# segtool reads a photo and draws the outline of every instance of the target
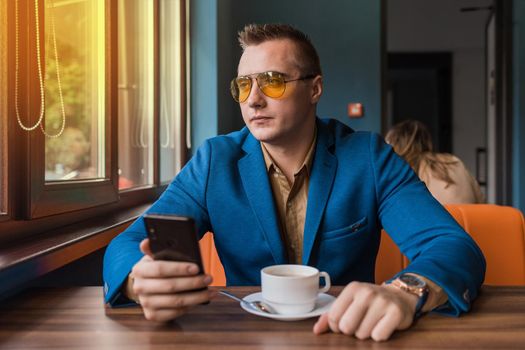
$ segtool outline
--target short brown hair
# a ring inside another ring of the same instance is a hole
[[[297,46],[299,55],[298,62],[303,75],[322,75],[319,57],[317,52],[308,36],[299,30],[290,25],[284,24],[247,24],[238,34],[238,38],[240,45],[244,51],[248,46],[261,44],[267,41],[285,39],[293,41]]]

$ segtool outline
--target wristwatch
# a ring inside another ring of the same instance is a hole
[[[429,294],[429,289],[425,281],[417,276],[412,274],[407,274],[405,273],[398,276],[397,278],[386,283],[394,286],[402,290],[411,294],[418,296],[418,301],[416,305],[415,314],[414,318],[417,319],[422,315],[422,309],[426,302]]]

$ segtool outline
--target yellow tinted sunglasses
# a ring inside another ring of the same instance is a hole
[[[315,75],[309,75],[295,79],[287,80],[286,81],[283,73],[269,71],[267,72],[259,73],[247,76],[240,76],[235,78],[231,81],[230,88],[231,93],[234,100],[240,103],[245,102],[250,94],[252,86],[252,76],[255,76],[259,88],[263,94],[271,98],[280,98],[284,93],[286,89],[286,83],[296,81],[315,78]]]

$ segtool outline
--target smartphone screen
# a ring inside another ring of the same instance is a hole
[[[150,246],[155,260],[163,260],[187,262],[191,262],[197,264],[199,268],[199,274],[204,273],[197,233],[195,222],[192,218],[172,215],[156,214],[145,214],[144,219],[148,237],[150,241]]]

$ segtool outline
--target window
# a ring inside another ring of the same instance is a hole
[[[160,42],[159,46],[160,62],[160,131],[160,180],[162,184],[171,180],[180,169],[186,147],[186,137],[179,137],[185,127],[186,107],[185,94],[180,92],[186,92],[185,77],[186,71],[183,63],[187,52],[185,45],[185,24],[171,19],[176,18],[184,19],[186,10],[175,1],[161,1],[160,6]]]
[[[100,179],[104,177],[105,96],[105,64],[104,60],[105,48],[104,0],[80,1],[67,1],[45,0],[44,32],[45,46],[45,73],[44,78],[45,94],[45,177],[46,181],[82,179]]]
[[[0,223],[0,240],[7,232],[32,234],[96,216],[103,213],[154,200],[181,167],[187,150],[185,142],[186,128],[186,32],[187,1],[180,0],[0,0],[0,161],[0,213],[6,212]]]
[[[154,97],[154,29],[153,25],[154,5],[153,1],[133,0],[118,0],[119,28],[118,34],[119,92],[118,98],[119,116],[119,188],[123,189],[153,184],[153,165],[154,149],[153,145]]]
[[[114,33],[110,30],[115,11],[110,7],[111,1],[97,0],[62,1],[50,0],[10,1],[14,9],[14,47],[13,51],[15,72],[14,87],[14,112],[17,123],[7,133],[14,133],[20,145],[21,159],[26,159],[29,163],[19,164],[20,169],[16,172],[22,182],[16,192],[18,197],[25,194],[25,198],[16,198],[24,204],[18,206],[16,216],[31,219],[89,208],[118,201],[115,160],[112,143],[116,142],[115,120],[116,108],[110,99],[116,87],[111,75],[105,73],[116,71],[116,56],[110,48],[115,45]]]
[[[159,115],[160,123],[158,142],[155,147],[160,147],[160,183],[168,183],[180,169],[185,148],[185,137],[181,137],[185,124],[185,68],[183,63],[185,59],[185,20],[186,11],[179,1],[159,1],[159,21],[158,68],[155,67],[154,26],[153,27],[155,7],[153,1],[131,0],[119,0],[119,100],[119,189],[123,190],[136,187],[151,185],[154,181],[153,161],[155,154],[153,138],[154,115]],[[159,71],[159,83],[155,84],[155,70]],[[159,103],[156,110],[154,103],[155,98]]]

